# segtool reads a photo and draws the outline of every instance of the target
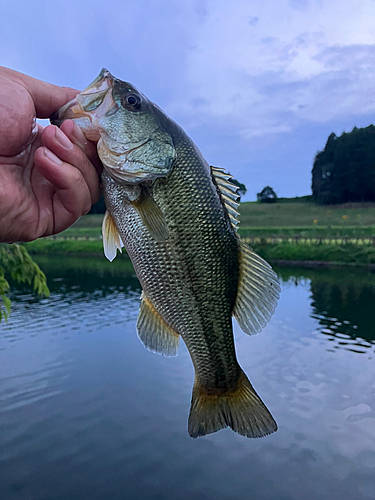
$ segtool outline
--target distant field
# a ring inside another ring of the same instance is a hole
[[[240,234],[247,237],[277,236],[294,237],[292,236],[311,237],[375,237],[375,204],[349,204],[337,206],[319,206],[312,203],[290,203],[260,204],[256,202],[247,202],[240,205]],[[96,239],[101,237],[101,226],[103,215],[87,215],[82,218],[74,225],[56,238],[92,238]]]
[[[285,203],[263,204],[255,202],[248,202],[240,204],[240,227],[244,228],[251,227],[298,227],[313,228],[314,226],[323,227],[321,226],[350,227],[375,226],[375,204],[349,204],[333,206],[321,206],[310,203]]]
[[[284,199],[282,203],[270,204],[261,204],[254,202],[243,203],[240,207],[240,233],[257,252],[272,263],[282,260],[305,261],[322,261],[358,265],[375,264],[375,204],[350,204],[338,206],[317,206],[310,202],[286,202]],[[88,215],[83,217],[73,226],[61,234],[26,244],[31,253],[46,254],[53,253],[91,255],[103,255],[101,236],[101,226],[103,215]]]

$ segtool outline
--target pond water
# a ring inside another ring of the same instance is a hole
[[[5,500],[52,500],[183,499],[256,500],[323,499],[358,500],[375,498],[375,275],[361,270],[315,270],[277,269],[282,281],[282,295],[274,317],[262,333],[250,338],[234,326],[239,361],[254,386],[272,413],[280,428],[276,433],[261,439],[246,439],[228,429],[194,440],[186,433],[194,370],[188,353],[182,342],[178,358],[165,358],[147,351],[138,340],[135,328],[140,292],[139,284],[128,261],[119,259],[110,264],[103,259],[39,258],[39,263],[46,273],[51,291],[50,299],[37,299],[24,288],[13,292],[13,312],[9,322],[0,324],[0,499]]]

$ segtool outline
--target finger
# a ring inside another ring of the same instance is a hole
[[[85,214],[90,210],[92,203],[92,197],[87,183],[80,170],[58,158],[52,151],[45,147],[41,147],[36,150],[34,158],[35,165],[41,175],[53,185],[55,193],[53,196],[52,204],[54,227],[49,232],[49,234],[59,232],[65,229],[75,222],[80,217]]]
[[[100,187],[98,173],[93,165],[83,150],[75,144],[65,135],[63,131],[52,125],[45,127],[42,136],[42,144],[51,151],[62,161],[77,169],[87,184],[91,195],[92,204],[96,202],[100,196]]]
[[[60,87],[31,77],[7,68],[0,67],[0,72],[12,80],[22,85],[30,94],[34,102],[37,118],[48,118],[52,113],[56,111],[67,102],[75,97],[79,91],[68,87]]]
[[[67,120],[62,123],[60,128],[70,140],[80,148],[84,152],[91,162],[95,167],[100,176],[103,167],[97,153],[97,148],[96,143],[91,141],[87,140],[84,134],[78,125],[72,120]]]

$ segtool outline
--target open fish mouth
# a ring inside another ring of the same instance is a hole
[[[99,107],[106,100],[106,109],[103,109],[103,113],[110,114],[117,110],[117,105],[111,97],[111,92],[115,79],[107,69],[103,68],[97,78],[87,87],[74,98],[63,106],[49,118],[54,125],[60,126],[65,119],[74,119],[81,128],[91,129],[90,125],[92,120],[91,113]],[[99,138],[97,132],[92,131],[92,137],[88,136],[88,139],[97,141]]]

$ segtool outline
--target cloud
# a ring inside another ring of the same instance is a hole
[[[205,98],[205,122],[221,120],[233,124],[244,136],[288,131],[303,121],[314,121],[327,122],[342,116],[373,113],[374,109],[371,84],[375,75],[373,33],[374,2],[367,0],[360,2],[345,3],[335,0],[323,3],[315,1],[281,1],[271,5],[259,2],[236,2],[236,8],[221,0],[211,4],[203,24],[194,33],[194,49],[189,52],[185,74],[187,84],[170,104],[172,110],[179,115],[186,117],[190,127],[199,126],[195,103]],[[279,121],[287,118],[287,123]]]

